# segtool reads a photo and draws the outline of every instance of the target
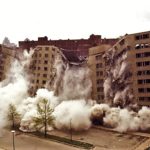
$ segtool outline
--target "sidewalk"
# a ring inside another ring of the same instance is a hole
[[[147,140],[138,146],[135,150],[144,150],[149,147],[150,147],[150,139]]]

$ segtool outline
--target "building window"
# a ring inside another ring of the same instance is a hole
[[[136,62],[136,64],[138,67],[142,66],[142,62]]]
[[[150,88],[147,88],[147,92],[150,93]]]
[[[142,39],[142,35],[136,35],[135,38],[135,40],[139,40]]]
[[[150,61],[146,61],[142,62],[136,62],[136,64],[138,67],[143,66],[149,66],[150,65]]]
[[[138,80],[138,84],[143,84],[143,80]]]
[[[138,53],[136,54],[136,58],[137,58],[150,57],[150,52],[146,52],[142,53]]]
[[[52,53],[52,59],[54,59],[54,55]]]
[[[52,51],[55,51],[55,48],[52,48]]]
[[[45,58],[49,57],[48,56],[48,54],[45,54]]]
[[[47,71],[49,69],[46,67],[44,67],[44,71]]]
[[[42,50],[42,47],[39,47],[36,49],[41,50]]]
[[[138,71],[137,74],[137,76],[146,75],[150,75],[150,70],[141,70],[143,71]]]
[[[98,79],[97,82],[97,84],[103,84],[104,80],[103,82],[103,79]]]
[[[102,68],[102,63],[98,63],[97,65],[96,63],[96,68]]]
[[[96,57],[95,55],[96,60],[101,60],[102,56],[101,55],[97,55]]]
[[[44,80],[43,79],[42,84],[46,84],[46,80]]]
[[[45,47],[45,50],[48,51],[49,49],[49,47]]]
[[[103,71],[97,71],[96,74],[98,76],[102,76],[103,75]]]
[[[145,39],[149,38],[149,34],[145,34],[141,35],[137,35],[135,36],[135,40],[138,40]]]
[[[144,93],[145,92],[144,88],[138,88],[138,92],[140,93]]]
[[[39,57],[43,56],[41,55],[43,54],[39,54]]]
[[[124,45],[125,41],[123,38],[119,43],[121,46]]]
[[[149,66],[150,65],[150,61],[145,61],[144,64],[144,66]]]
[[[97,90],[97,92],[103,92],[103,87],[98,87]]]
[[[117,46],[115,46],[114,49],[117,50],[118,50]]]
[[[149,34],[143,34],[143,37],[141,38],[145,39],[149,38]]]
[[[35,81],[38,83],[39,83],[39,80]]]
[[[146,101],[148,101],[146,102],[150,101],[150,97],[139,97],[139,101],[144,101],[142,102]]]
[[[40,67],[38,67],[38,70],[40,70]]]
[[[142,80],[138,80],[138,84],[149,84],[150,83],[150,79],[146,79]]]
[[[43,74],[43,77],[47,77],[47,74]]]
[[[48,61],[46,60],[45,59],[44,64],[48,64]]]

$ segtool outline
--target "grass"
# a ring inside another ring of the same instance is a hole
[[[53,135],[47,134],[46,139],[47,139],[58,142],[71,145],[72,146],[78,147],[86,149],[90,149],[94,148],[94,145],[93,145],[89,143],[79,141],[75,140],[73,140],[66,138]],[[43,137],[44,139],[44,135],[40,132],[34,132],[29,134],[35,135],[39,137]]]
[[[75,140],[72,140],[67,138],[54,135],[47,134],[46,137],[47,138],[45,138],[43,133],[36,131],[38,132],[24,132],[20,130],[18,129],[20,128],[15,127],[15,129],[16,131],[32,135],[39,137],[44,139],[53,141],[69,145],[76,147],[77,147],[89,150],[89,149],[93,149],[94,147],[94,145],[89,143],[84,142]]]

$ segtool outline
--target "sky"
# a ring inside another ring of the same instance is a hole
[[[133,33],[146,31],[150,31],[150,0],[0,0],[0,20],[0,43],[2,43],[4,37],[9,37],[10,41],[17,44],[19,40],[20,42],[28,38],[31,40],[37,40],[38,37],[46,36],[50,39],[73,39],[88,38],[91,34],[95,34],[102,35],[102,38],[115,38],[123,35]]]

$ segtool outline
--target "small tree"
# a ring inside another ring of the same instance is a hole
[[[44,135],[46,138],[47,134],[47,126],[49,125],[53,125],[54,117],[52,115],[53,109],[51,109],[49,104],[48,101],[49,100],[43,99],[37,104],[37,113],[38,113],[37,117],[33,117],[35,118],[33,119],[35,123],[35,125],[36,127],[40,125],[43,127],[44,127]]]
[[[9,104],[8,113],[8,120],[11,121],[12,121],[12,129],[14,129],[16,125],[18,120],[20,119],[20,115],[17,111],[15,105],[11,104]]]

